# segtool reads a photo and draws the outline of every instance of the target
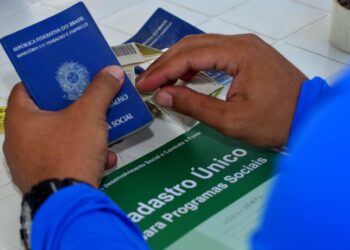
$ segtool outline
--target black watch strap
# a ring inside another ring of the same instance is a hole
[[[45,202],[50,195],[65,187],[67,187],[81,183],[83,182],[72,178],[67,178],[62,180],[55,178],[51,179],[45,180],[33,186],[29,192],[25,194],[24,193],[22,204],[23,206],[23,202],[27,202],[31,210],[31,215],[33,219],[35,215],[40,206]]]
[[[32,221],[36,213],[40,207],[49,197],[49,196],[63,188],[70,186],[79,184],[84,182],[71,178],[67,178],[62,180],[54,178],[56,179],[51,179],[45,180],[32,187],[30,191],[23,196],[21,218],[20,216],[21,227],[20,232],[21,238],[26,248],[27,249],[31,249],[30,239],[31,235],[31,227]]]

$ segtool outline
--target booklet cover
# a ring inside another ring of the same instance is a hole
[[[204,32],[196,27],[172,14],[161,8],[158,8],[137,33],[125,43],[135,42],[161,50],[165,49],[170,47],[183,38],[188,35],[193,35],[204,34]],[[232,81],[232,77],[221,71],[211,70],[207,72],[212,78],[224,85],[230,84]]]
[[[39,107],[46,110],[55,111],[65,108],[81,96],[93,78],[100,70],[109,65],[120,65],[118,61],[83,3],[79,3],[66,10],[45,20],[7,36],[1,39],[1,43],[31,96]],[[128,78],[126,77],[123,87],[112,103],[107,114],[109,138],[110,144],[124,137],[130,133],[152,122],[152,116]]]
[[[259,217],[263,207],[270,179],[273,175],[275,160],[278,155],[275,151],[261,149],[250,146],[228,137],[203,124],[198,124],[192,129],[148,154],[115,171],[104,178],[101,189],[117,203],[133,222],[137,223],[147,241],[152,249],[248,249],[250,237],[259,221]]]

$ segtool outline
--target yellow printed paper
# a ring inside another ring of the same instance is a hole
[[[4,133],[5,132],[4,123],[6,108],[7,107],[0,107],[0,133]]]

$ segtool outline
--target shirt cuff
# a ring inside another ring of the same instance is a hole
[[[305,121],[321,98],[327,91],[330,88],[325,80],[319,77],[316,77],[311,80],[307,80],[303,82],[300,92],[299,97],[290,132],[289,140],[289,144],[294,137],[305,122]]]
[[[79,247],[73,249],[91,249],[91,244],[95,246],[105,246],[111,243],[109,247],[126,246],[131,249],[148,249],[147,245],[141,233],[135,224],[131,222],[121,209],[107,196],[99,190],[85,184],[79,184],[64,188],[51,195],[38,210],[33,220],[31,240],[32,249],[67,249],[68,245]],[[95,240],[91,242],[91,235]],[[102,221],[104,223],[97,223]]]

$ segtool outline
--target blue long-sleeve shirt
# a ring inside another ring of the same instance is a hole
[[[34,218],[32,226],[32,249],[45,249],[49,250],[64,249],[66,250],[75,249],[148,249],[141,233],[135,224],[131,222],[127,216],[121,211],[119,207],[103,193],[96,189],[84,184],[80,184],[59,190],[58,192],[50,196],[40,208]]]
[[[294,249],[303,250],[308,250],[312,249],[323,250],[335,249],[340,250],[350,249],[350,164],[349,160],[350,152],[350,72],[335,87],[328,89],[324,86],[316,86],[309,90],[321,94],[320,100],[314,99],[318,103],[314,105],[306,104],[313,110],[309,116],[299,121],[297,133],[292,136],[290,144],[291,150],[290,156],[281,159],[279,166],[279,177],[271,194],[262,224],[252,241],[255,250],[290,250]],[[301,99],[299,103],[306,100]],[[322,94],[323,90],[327,92]]]
[[[329,90],[325,81],[320,78],[315,78],[304,83],[300,94],[291,132],[291,139],[289,145],[291,149],[291,156],[281,160],[279,178],[271,195],[262,224],[252,241],[253,249],[259,250],[332,249],[349,249],[350,243],[349,233],[350,229],[350,205],[349,198],[350,182],[350,168],[347,157],[348,148],[347,144],[350,139],[350,73],[338,87]],[[117,206],[105,194],[86,185],[81,184],[65,188],[52,195],[48,199],[40,208],[35,216],[32,227],[32,249],[149,249],[138,229]]]

